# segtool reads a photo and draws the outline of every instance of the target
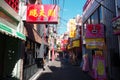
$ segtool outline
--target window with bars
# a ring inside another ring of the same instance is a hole
[[[11,7],[18,13],[19,5],[18,6],[19,0],[3,0]]]

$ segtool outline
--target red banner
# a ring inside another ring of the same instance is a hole
[[[58,22],[58,6],[56,5],[37,5],[31,4],[27,6],[27,15],[26,20],[27,22],[38,23],[52,23],[57,24]]]

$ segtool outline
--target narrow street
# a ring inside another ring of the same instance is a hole
[[[79,66],[74,66],[68,63],[63,62],[63,60],[61,63],[61,60],[55,60],[54,62],[50,62],[52,63],[47,67],[46,68],[44,72],[43,70],[43,74],[42,72],[40,76],[37,80],[92,80],[92,79],[88,74],[83,72],[80,68]]]

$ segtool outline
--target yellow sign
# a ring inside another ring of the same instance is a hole
[[[70,32],[69,30],[69,36],[70,38],[74,38],[76,34],[76,30],[75,19],[70,19],[69,22],[69,28]]]
[[[97,66],[97,71],[98,75],[104,75],[104,73],[105,71],[103,62],[99,60]]]
[[[90,38],[92,39],[88,38],[90,39],[86,39],[86,48],[91,49],[97,49],[95,48],[103,49],[104,45],[105,47],[104,42],[104,38],[94,38],[96,39]]]
[[[68,44],[67,49],[71,49],[72,47],[71,48],[70,44]]]
[[[74,41],[73,42],[72,47],[80,47],[80,40],[76,40]]]

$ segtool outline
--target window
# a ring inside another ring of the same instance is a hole
[[[99,21],[99,23],[103,23],[102,9],[101,6],[98,8],[99,19],[98,17]]]
[[[98,24],[99,22],[98,18],[99,20],[98,15],[98,10],[97,10],[92,14],[91,19],[91,23],[94,24]]]
[[[88,24],[91,24],[91,16],[88,20]]]

